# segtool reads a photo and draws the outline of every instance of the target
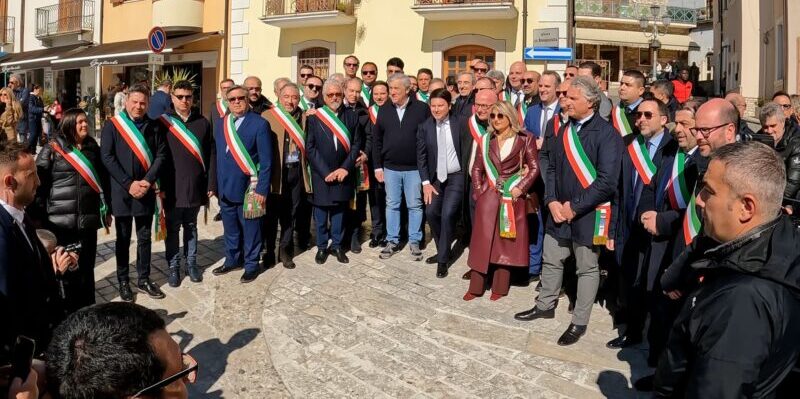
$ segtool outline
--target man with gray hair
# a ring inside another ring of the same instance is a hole
[[[495,86],[495,90],[497,94],[500,101],[507,101],[511,102],[510,96],[505,90],[504,83],[505,85],[505,76],[503,72],[498,70],[490,70],[485,76],[490,79],[494,82]]]
[[[276,103],[280,101],[282,87],[283,88],[286,84],[291,83],[291,79],[284,77],[278,77],[280,78],[276,78],[273,82],[273,91],[276,97]]]
[[[669,121],[674,121],[676,112],[680,105],[674,95],[674,87],[672,82],[667,80],[655,80],[650,87],[650,91],[655,98],[667,105],[669,113]]]
[[[8,83],[18,101],[19,101],[23,111],[23,115],[21,116],[17,127],[18,133],[24,140],[27,136],[28,128],[28,107],[30,99],[30,89],[24,85],[24,81],[22,75],[14,74],[10,78]]]
[[[672,327],[665,354],[661,356],[655,377],[654,390],[657,397],[728,398],[751,397],[783,397],[776,391],[782,382],[796,377],[788,376],[800,356],[800,255],[797,244],[800,234],[788,216],[781,215],[781,204],[786,176],[783,161],[777,153],[763,144],[754,142],[740,142],[721,147],[713,152],[697,203],[701,211],[704,231],[675,262],[690,265],[702,278],[702,284],[688,295],[687,302]]]
[[[456,82],[459,95],[456,99],[451,111],[455,115],[466,117],[472,114],[472,105],[474,104],[475,96],[473,90],[475,83],[475,76],[470,72],[461,72],[457,75]]]
[[[794,127],[789,127],[786,122],[786,118],[781,105],[771,102],[761,108],[759,118],[762,126],[761,133],[766,134],[772,137],[775,143],[774,147],[781,155],[785,163],[787,178],[787,184],[784,193],[784,197],[790,199],[797,199],[798,191],[800,191],[800,135]],[[786,207],[793,208],[791,204]]]
[[[614,246],[610,241],[609,223],[610,203],[616,192],[620,172],[621,156],[624,150],[622,139],[610,124],[594,112],[602,92],[595,81],[587,77],[576,77],[571,80],[565,104],[571,122],[559,132],[558,137],[565,139],[553,141],[549,149],[550,157],[545,174],[545,188],[544,203],[550,211],[547,217],[543,248],[542,289],[533,309],[518,313],[514,317],[518,320],[528,321],[543,318],[554,318],[556,304],[562,284],[565,262],[570,255],[575,255],[578,280],[577,300],[570,325],[557,341],[560,346],[575,344],[586,331],[599,283],[598,255],[601,245]]]
[[[725,100],[731,102],[737,110],[740,117],[738,125],[738,132],[739,136],[752,136],[753,130],[749,127],[747,122],[743,119],[746,111],[747,106],[745,98],[741,94],[734,92],[730,92],[725,95]]]

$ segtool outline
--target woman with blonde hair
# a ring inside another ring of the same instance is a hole
[[[471,182],[476,206],[468,262],[471,272],[469,289],[462,299],[471,300],[484,294],[486,282],[492,272],[492,301],[507,295],[510,285],[511,267],[529,268],[529,245],[527,215],[528,209],[535,210],[538,206],[538,198],[532,197],[526,200],[525,194],[539,175],[538,155],[534,139],[521,129],[514,107],[504,100],[493,105],[489,115],[489,125],[471,171]],[[526,201],[530,201],[530,207],[526,206]]]
[[[5,87],[0,90],[0,102],[2,102],[4,106],[4,110],[0,116],[0,129],[1,127],[6,135],[0,135],[0,141],[18,142],[17,131],[17,127],[19,122],[23,116],[22,106],[15,96],[12,89]]]

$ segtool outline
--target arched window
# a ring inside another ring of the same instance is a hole
[[[310,65],[314,70],[314,74],[323,78],[324,80],[330,73],[330,50],[323,47],[311,47],[298,52],[297,55],[297,72],[302,65]]]
[[[452,48],[444,52],[442,70],[442,77],[455,76],[461,72],[470,72],[470,61],[476,58],[480,58],[489,64],[490,69],[494,69],[495,59],[495,51],[487,47],[475,45],[464,45]]]

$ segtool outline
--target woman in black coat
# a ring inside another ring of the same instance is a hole
[[[57,237],[59,246],[81,243],[77,270],[68,272],[64,276],[65,285],[64,289],[67,311],[71,313],[78,309],[95,303],[94,269],[97,244],[97,229],[111,224],[111,212],[100,212],[105,203],[111,205],[109,200],[102,200],[102,195],[96,191],[96,185],[88,180],[64,156],[74,151],[81,153],[70,157],[74,160],[79,158],[89,162],[103,192],[108,192],[108,184],[107,174],[101,160],[99,144],[89,134],[87,114],[81,110],[76,108],[65,111],[59,131],[41,150],[36,161],[38,174],[41,184],[37,192],[34,214],[44,228],[51,230]]]

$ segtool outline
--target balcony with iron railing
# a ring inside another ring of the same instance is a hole
[[[2,36],[0,36],[0,45],[6,45],[14,43],[15,35],[15,18],[10,16],[0,16],[0,32],[2,32]]]
[[[94,0],[66,0],[52,5],[36,9],[36,37],[42,40],[46,40],[58,36],[73,34],[78,34],[80,40],[82,34],[93,31],[94,25]]]
[[[630,0],[575,0],[575,17],[579,20],[583,17],[617,19],[629,20],[629,22],[638,22],[642,18],[652,18],[650,4],[636,3]],[[685,25],[691,27],[697,24],[699,10],[694,8],[670,6],[666,6],[664,15],[670,17],[673,24]]]
[[[260,19],[265,23],[284,28],[315,27],[333,25],[347,25],[355,23],[355,0],[265,0],[263,17]]]
[[[713,22],[713,7],[708,6],[706,7],[702,7],[697,9],[697,24],[705,23],[709,23]]]
[[[513,0],[414,0],[413,10],[428,20],[436,21],[500,19],[511,19],[517,17],[517,11]]]

